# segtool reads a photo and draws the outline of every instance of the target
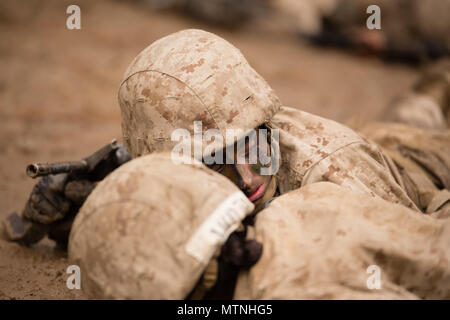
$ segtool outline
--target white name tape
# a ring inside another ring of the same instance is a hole
[[[229,197],[217,207],[214,211],[201,225],[191,237],[185,247],[186,252],[203,264],[207,264],[214,254],[217,248],[223,244],[231,233],[236,230],[241,222],[246,216],[249,213],[253,211],[254,206],[243,193],[239,191]]]

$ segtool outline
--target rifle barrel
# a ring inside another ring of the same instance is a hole
[[[34,163],[27,166],[26,170],[26,174],[30,177],[34,178],[54,174],[79,172],[83,172],[88,170],[88,163],[84,160],[79,161],[64,162],[52,163]]]

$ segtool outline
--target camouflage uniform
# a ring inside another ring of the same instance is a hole
[[[416,128],[402,124],[390,123],[370,123],[361,132],[380,145],[384,153],[390,157],[393,161],[393,169],[398,171],[399,175],[398,179],[401,186],[406,190],[408,195],[423,212],[430,213],[434,212],[440,209],[448,202],[450,202],[450,130],[438,131],[433,131]]]
[[[92,298],[123,299],[184,299],[196,285],[203,272],[207,267],[206,278],[211,273],[211,269],[216,272],[218,267],[214,260],[230,233],[237,229],[242,220],[253,210],[254,206],[240,190],[225,177],[207,168],[201,162],[190,165],[177,165],[172,162],[170,154],[153,154],[135,159],[117,169],[103,180],[87,199],[76,218],[71,232],[68,251],[70,263],[78,265],[81,270],[83,291]]]
[[[379,198],[375,198],[326,182],[318,182],[290,192],[277,198],[265,209],[258,214],[255,224],[254,238],[262,243],[264,248],[261,259],[248,271],[241,272],[235,294],[235,299],[442,299],[450,299],[450,219],[435,219],[399,205],[392,204]],[[377,286],[375,272],[379,271],[380,287]]]
[[[170,151],[176,143],[170,139],[172,131],[177,128],[185,128],[193,135],[193,121],[202,120],[202,134],[208,129],[217,129],[226,138],[226,129],[242,129],[242,134],[232,141],[227,141],[228,146],[243,137],[247,131],[265,123],[270,128],[280,130],[280,149],[282,165],[277,175],[282,193],[319,181],[330,181],[367,194],[419,210],[398,183],[388,164],[390,160],[379,151],[376,145],[365,140],[352,130],[335,122],[294,109],[281,106],[279,99],[260,75],[256,73],[237,49],[224,40],[210,33],[198,30],[184,30],[156,41],[137,56],[125,73],[119,92],[119,101],[122,113],[122,126],[125,144],[132,157],[154,152]],[[225,147],[206,140],[202,147],[205,152],[208,146],[210,153]]]
[[[396,98],[387,106],[382,120],[389,122],[397,122],[407,124],[415,127],[434,130],[442,130],[450,128],[450,59],[443,59],[433,64],[425,70],[419,79],[410,90]]]
[[[272,128],[280,130],[280,150],[282,162],[278,174],[279,185],[281,194],[306,185],[322,181],[329,181],[374,197],[378,197],[394,203],[400,203],[415,210],[419,210],[398,183],[394,174],[390,169],[389,163],[390,159],[385,156],[376,145],[366,140],[349,128],[336,122],[329,120],[301,111],[287,107],[282,107],[280,111],[274,116],[269,125]]]
[[[383,119],[389,122],[371,123],[359,129],[361,133],[375,142],[382,148],[384,154],[388,155],[392,160],[392,169],[398,172],[397,179],[400,185],[406,190],[408,195],[422,211],[429,213],[439,210],[450,211],[450,132],[448,125],[450,102],[450,60],[445,60],[437,63],[425,71],[423,75],[413,87],[411,91],[397,99],[389,106],[390,110]]]
[[[173,129],[184,128],[193,136],[194,131],[193,121],[202,120],[202,135],[208,129],[216,129],[226,139],[226,129],[242,129],[242,134],[231,141],[227,141],[227,145],[233,144],[248,131],[263,124],[270,128],[279,130],[281,165],[277,174],[280,194],[284,194],[297,189],[302,192],[325,182],[333,182],[332,190],[337,188],[349,199],[348,210],[353,210],[355,217],[370,214],[374,220],[378,209],[385,210],[381,220],[364,225],[365,233],[378,232],[377,226],[383,225],[382,230],[390,230],[377,242],[378,248],[392,248],[389,231],[400,229],[395,239],[412,245],[411,230],[416,230],[420,237],[422,225],[430,225],[430,233],[422,234],[425,239],[433,239],[430,235],[440,230],[439,222],[416,213],[438,207],[418,201],[410,192],[401,169],[392,158],[375,144],[344,125],[288,107],[283,107],[273,91],[260,75],[255,72],[237,49],[224,40],[210,33],[199,30],[184,30],[159,40],[140,53],[126,71],[119,90],[119,99],[122,115],[122,128],[126,147],[133,157],[151,153],[171,150],[176,142],[170,140]],[[342,196],[328,196],[327,192],[322,192],[319,197],[312,198],[306,205],[317,203],[323,205],[318,209],[322,216],[335,206],[342,206]],[[204,141],[201,149],[206,153],[212,153],[225,147],[215,141]],[[429,268],[435,266],[426,254],[417,256],[416,264],[426,263]],[[308,197],[296,198],[295,204],[300,211]],[[341,222],[348,228],[352,228],[353,221],[349,217]],[[341,251],[350,256],[353,249],[343,244]],[[410,217],[407,230],[402,223],[402,215]],[[396,255],[387,256],[387,263],[395,264]],[[424,250],[428,252],[434,248],[426,241]],[[416,297],[412,293],[404,292],[404,297]],[[292,256],[286,258],[281,264],[287,265]],[[288,212],[289,207],[276,207],[280,210]],[[392,216],[399,216],[398,220],[388,218],[393,210]],[[448,171],[442,171],[442,177],[448,177]],[[271,252],[270,243],[264,252]],[[368,244],[375,238],[367,238]],[[394,252],[401,252],[402,246]],[[367,245],[363,240],[360,245]]]

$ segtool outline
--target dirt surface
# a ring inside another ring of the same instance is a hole
[[[81,30],[67,30],[66,25],[66,7],[74,2],[57,0],[37,1],[3,1],[0,6],[0,153],[0,220],[13,210],[21,210],[35,181],[26,177],[24,169],[28,163],[80,159],[116,137],[121,138],[120,114],[116,96],[120,80],[127,66],[140,51],[156,39],[184,28],[200,28],[214,32],[224,37],[241,49],[253,67],[271,84],[285,104],[340,121],[356,118],[365,121],[375,119],[389,100],[410,85],[418,77],[418,70],[399,64],[385,64],[374,57],[361,57],[338,51],[313,48],[290,36],[259,30],[250,26],[243,30],[231,32],[172,13],[156,13],[131,1],[76,1],[81,8]],[[50,240],[46,239],[29,249],[0,239],[0,299],[62,299],[85,298],[80,291],[67,289],[66,284],[68,263],[65,252],[55,248]]]

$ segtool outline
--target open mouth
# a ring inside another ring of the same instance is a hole
[[[248,196],[248,198],[251,202],[255,202],[257,200],[262,197],[265,191],[265,184],[261,184],[253,193]]]

